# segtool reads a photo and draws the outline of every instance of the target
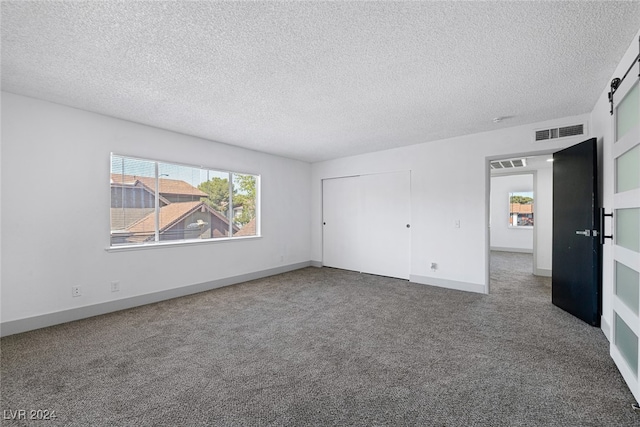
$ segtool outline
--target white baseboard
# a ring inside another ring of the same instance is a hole
[[[548,277],[552,277],[552,270],[550,269],[542,269],[536,268],[534,274],[534,275],[539,276]]]
[[[314,260],[310,261],[310,266],[315,267],[319,267],[317,268],[323,267],[323,265],[322,261],[317,261]]]
[[[486,293],[486,287],[483,285],[471,283],[437,278],[425,276],[411,275],[410,278],[410,282],[440,287],[457,290],[478,293]]]
[[[523,253],[533,253],[533,249],[521,248],[501,247],[497,247],[491,246],[490,249],[492,251],[510,252]]]
[[[601,316],[601,328],[605,336],[610,343],[611,341],[611,327],[608,322],[606,318],[603,316]]]
[[[141,295],[92,305],[15,320],[0,323],[0,336],[6,336],[91,317],[162,301],[170,299],[202,292],[222,287],[279,274],[311,266],[311,261],[307,261],[236,276],[215,280],[208,282]]]

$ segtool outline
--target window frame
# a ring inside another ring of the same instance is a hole
[[[157,240],[159,236],[158,222],[155,223],[155,235],[154,240],[141,243],[112,244],[111,215],[111,208],[109,212],[109,225],[110,229],[106,251],[111,252],[137,250],[142,250],[166,247],[188,246],[258,239],[262,239],[261,226],[261,195],[262,175],[251,172],[232,171],[225,168],[217,168],[208,166],[156,159],[133,155],[121,154],[117,152],[110,152],[109,159],[109,175],[113,174],[112,169],[113,158],[117,157],[154,163],[154,170],[155,176],[150,178],[160,179],[159,167],[161,164],[196,169],[229,175],[229,184],[231,191],[235,175],[249,175],[255,177],[255,235],[247,236],[239,236],[200,238],[168,240]],[[229,192],[231,221],[228,228],[233,228],[233,198],[232,191]],[[156,197],[154,211],[157,219],[159,211],[158,198]],[[109,184],[109,199],[111,207],[111,178]]]

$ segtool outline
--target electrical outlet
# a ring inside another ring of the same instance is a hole
[[[111,292],[118,292],[120,289],[120,285],[119,281],[112,281],[111,284]]]
[[[455,220],[455,228],[460,228],[460,220],[458,219],[459,220]]]
[[[78,297],[82,295],[81,291],[81,287],[79,286],[73,286],[72,289],[72,297]]]

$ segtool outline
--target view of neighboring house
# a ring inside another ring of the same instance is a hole
[[[247,236],[254,236],[257,234],[256,225],[256,219],[255,217],[252,219],[242,227],[239,231],[234,233],[235,238],[236,237]]]
[[[533,203],[510,203],[510,226],[532,226],[534,219],[534,207]]]
[[[255,235],[255,218],[241,229],[236,224],[230,225],[229,220],[222,214],[216,211],[204,201],[208,195],[184,181],[162,178],[158,178],[159,190],[159,237],[161,241],[228,237],[232,232],[234,236],[248,236]],[[155,208],[155,193],[156,179],[152,177],[141,177],[119,174],[111,174],[111,245],[141,243],[154,240],[156,219]]]

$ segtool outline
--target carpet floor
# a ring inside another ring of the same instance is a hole
[[[395,279],[326,268],[310,268],[115,313],[1,338],[1,407],[4,425],[132,426],[263,425],[579,426],[639,426],[640,416],[631,410],[633,398],[608,354],[610,345],[601,332],[550,304],[550,279],[531,275],[531,255],[492,252],[491,295],[482,295],[426,286]],[[6,420],[15,410],[55,410],[54,421]]]

